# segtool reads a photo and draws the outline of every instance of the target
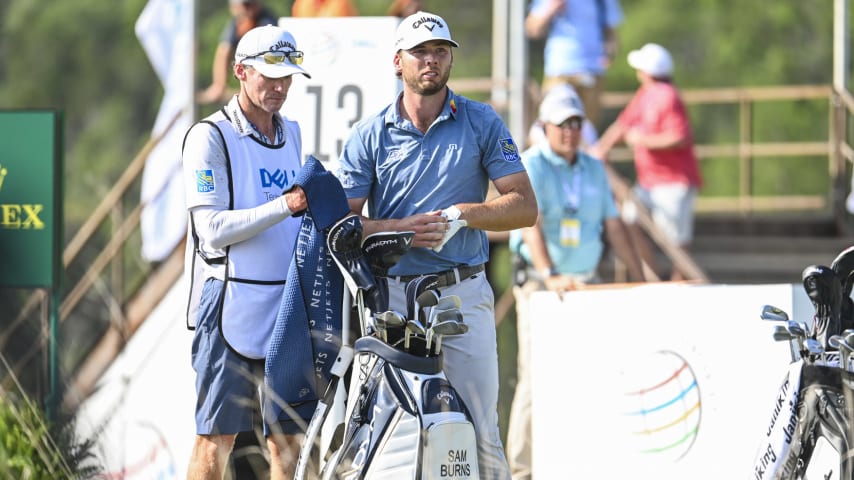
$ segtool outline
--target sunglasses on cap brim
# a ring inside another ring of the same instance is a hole
[[[304,58],[304,53],[301,51],[266,51],[245,57],[243,61],[256,58],[262,58],[266,64],[281,64],[287,62],[296,65],[302,65]]]

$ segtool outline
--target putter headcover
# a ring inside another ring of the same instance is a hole
[[[816,324],[813,329],[817,338],[822,341],[823,345],[827,346],[827,338],[833,335],[841,333],[840,326],[840,314],[842,303],[842,284],[839,278],[831,268],[820,265],[810,265],[803,271],[802,276],[804,288],[816,311]]]
[[[390,268],[397,264],[400,259],[411,247],[415,233],[411,231],[403,232],[378,232],[365,237],[362,243],[362,248],[368,260],[371,270],[375,276],[387,277]]]
[[[382,293],[372,272],[362,249],[362,224],[359,215],[351,214],[341,219],[330,228],[327,238],[327,245],[332,256],[339,268],[354,298],[356,298],[358,289],[363,291],[366,306],[374,313],[387,310],[388,298],[382,298]]]
[[[854,245],[840,252],[830,265],[831,269],[837,274],[842,286],[842,303],[840,311],[840,330],[854,329],[854,303],[851,298],[852,287],[854,289]]]

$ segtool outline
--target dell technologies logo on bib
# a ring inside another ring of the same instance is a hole
[[[263,168],[259,170],[261,184],[263,188],[269,188],[274,185],[283,189],[290,183],[287,173],[278,168],[275,171],[271,172]],[[291,178],[296,177],[296,172],[291,172]]]

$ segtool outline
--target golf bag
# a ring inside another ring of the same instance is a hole
[[[345,279],[360,321],[359,337],[352,345],[344,339],[329,388],[319,403],[308,429],[297,467],[296,479],[309,478],[309,472],[323,479],[479,479],[475,433],[469,411],[442,371],[441,336],[466,333],[467,329],[459,312],[459,298],[442,298],[433,276],[418,277],[407,286],[407,314],[388,311],[388,291],[384,276],[411,245],[414,232],[382,232],[362,239],[360,218],[354,215],[346,217],[331,228],[327,238],[330,251]],[[349,376],[350,387],[342,420],[328,415],[337,397],[334,390]],[[318,441],[319,433],[325,424],[325,430],[335,432],[330,442]]]
[[[854,248],[849,248],[838,255],[829,268],[822,266],[808,266],[802,274],[803,285],[815,309],[812,325],[791,321],[785,312],[775,307],[765,306],[762,312],[762,319],[785,323],[775,326],[774,340],[790,342],[792,361],[775,399],[769,425],[758,448],[751,477],[757,480],[822,479],[854,480],[854,458],[851,454],[854,443],[854,376],[851,359],[854,348],[854,320],[850,297],[854,267]]]

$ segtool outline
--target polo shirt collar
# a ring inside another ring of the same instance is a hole
[[[558,155],[552,150],[547,141],[544,140],[540,146],[544,159],[553,166],[565,166],[571,169],[575,169],[581,167],[582,163],[584,163],[584,159],[585,155],[579,150],[576,151],[576,160],[572,165],[568,164],[564,158]]]
[[[458,108],[458,104],[455,93],[448,87],[447,90],[448,94],[444,106],[437,119],[437,121],[443,121],[451,118],[456,119]],[[404,92],[400,92],[393,103],[392,108],[390,108],[386,111],[384,120],[385,124],[401,125],[404,120],[400,113],[401,98]]]
[[[257,138],[261,138],[261,134],[255,130],[255,129],[245,116],[238,102],[238,96],[236,93],[224,108],[228,117],[239,137],[243,137],[253,135]],[[273,113],[273,121],[284,128],[283,118],[279,112]]]

